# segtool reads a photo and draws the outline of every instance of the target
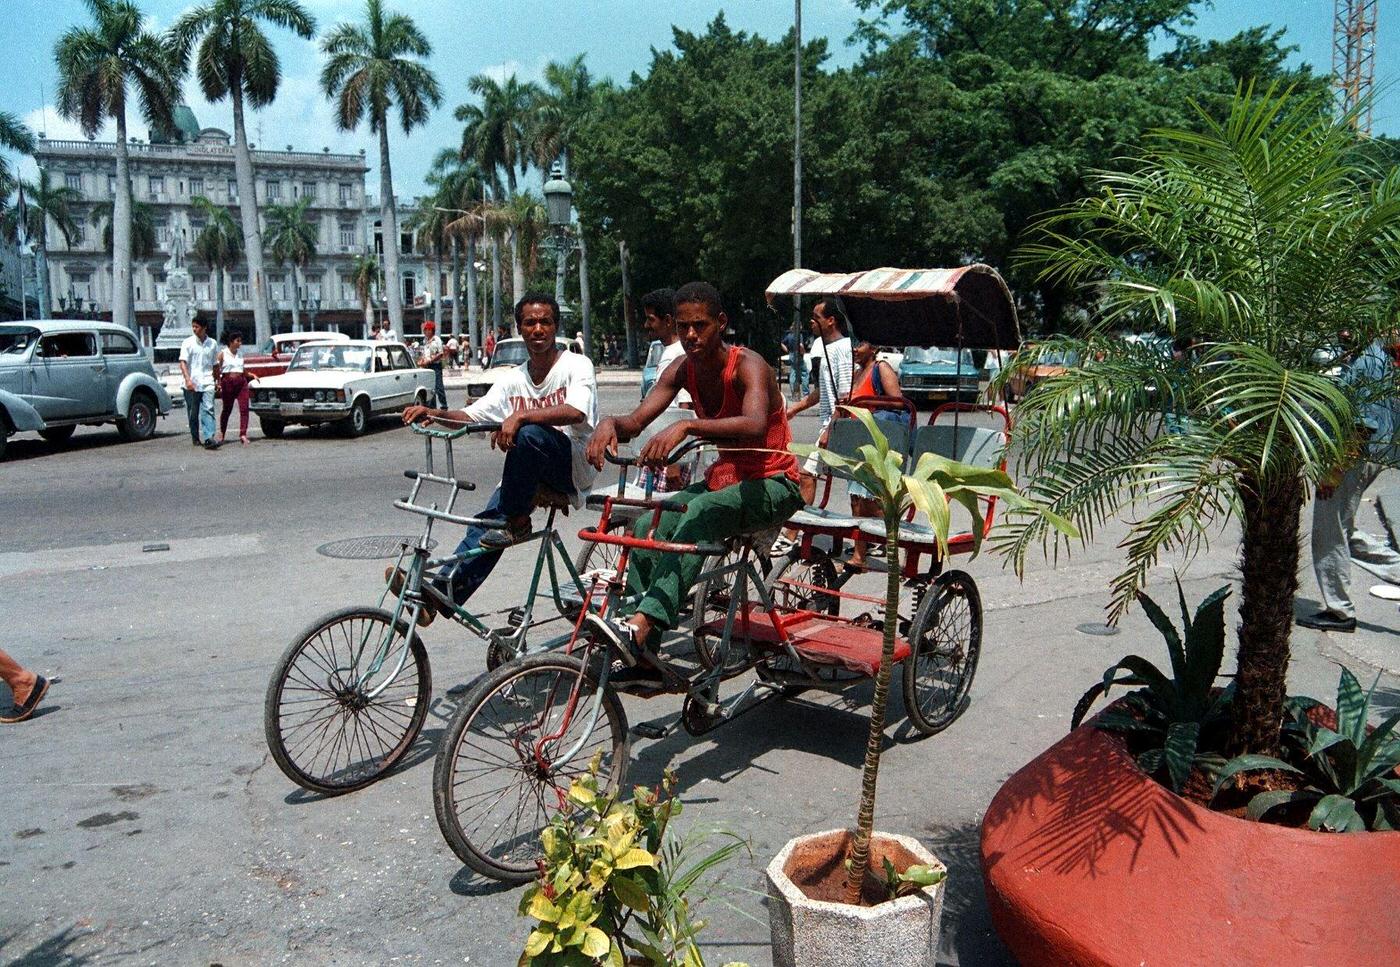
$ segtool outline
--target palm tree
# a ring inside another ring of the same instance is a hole
[[[245,102],[256,110],[271,104],[281,81],[280,62],[261,24],[269,24],[288,29],[305,40],[313,37],[316,21],[297,0],[210,0],[182,15],[170,29],[168,37],[173,56],[182,74],[197,43],[193,68],[205,98],[214,103],[227,97],[232,103],[235,150],[234,157],[243,235],[243,249],[247,260],[255,327],[255,340],[260,346],[270,338],[271,330],[253,164],[245,130]]]
[[[395,104],[404,134],[427,121],[431,109],[441,103],[441,90],[433,73],[419,59],[431,56],[432,46],[408,15],[385,13],[381,0],[366,0],[366,18],[363,24],[339,24],[322,42],[322,50],[328,57],[320,81],[326,96],[335,100],[337,125],[343,130],[354,130],[367,115],[371,130],[379,136],[381,216],[389,316],[395,331],[403,332],[402,291],[399,282],[397,216],[395,206],[388,137],[388,116]]]
[[[205,225],[194,241],[192,251],[194,256],[204,263],[214,277],[216,304],[216,337],[222,340],[224,332],[225,300],[224,276],[236,266],[241,256],[240,230],[228,208],[213,202],[202,195],[191,198],[192,207],[205,219]]]
[[[73,237],[79,230],[70,207],[83,199],[78,190],[52,185],[47,169],[40,168],[36,182],[20,182],[19,189],[25,196],[25,223],[22,227],[24,238],[36,245],[39,311],[40,318],[50,318],[52,309],[47,257],[49,239],[48,226],[51,221],[63,238],[66,246],[71,246]],[[11,241],[17,241],[21,234],[17,209],[5,214],[3,223],[5,237]]]
[[[442,308],[443,294],[440,290],[443,251],[446,241],[445,227],[452,218],[451,213],[443,211],[435,195],[421,200],[420,205],[405,222],[405,227],[413,231],[418,251],[423,254],[431,272],[429,288],[434,300],[434,320],[438,333],[442,333]]]
[[[135,330],[134,304],[132,300],[133,206],[130,181],[126,107],[129,87],[134,89],[144,118],[152,128],[172,127],[174,103],[179,91],[178,74],[160,40],[144,29],[142,12],[131,0],[85,0],[94,21],[93,25],[66,30],[54,48],[59,75],[58,108],[63,117],[78,121],[86,135],[93,138],[108,118],[115,122],[116,192],[113,208],[113,321]]]
[[[356,257],[351,270],[351,277],[355,286],[357,297],[361,303],[365,321],[364,338],[370,338],[373,334],[374,327],[373,304],[373,292],[379,277],[380,269],[378,261],[370,253]]]
[[[140,263],[144,271],[145,262],[153,256],[157,249],[157,235],[154,209],[146,203],[132,202],[127,230],[129,242],[128,248],[132,262]],[[102,240],[105,252],[115,255],[116,220],[114,216],[115,202],[100,202],[94,206],[92,213],[93,223],[102,225]],[[134,305],[135,271],[128,278],[124,299],[118,299],[118,289],[113,288],[113,306],[123,303],[132,307],[134,324]]]
[[[318,236],[316,225],[306,218],[306,212],[312,200],[308,195],[289,205],[269,205],[266,212],[268,253],[277,265],[291,263],[293,278],[293,287],[290,299],[293,331],[300,331],[299,303],[302,286],[301,275],[307,264],[315,255]]]
[[[498,204],[516,194],[517,170],[522,174],[528,169],[534,111],[540,92],[536,85],[520,81],[513,75],[502,83],[482,73],[469,79],[469,90],[481,98],[481,104],[459,104],[453,116],[464,125],[461,156],[477,163],[490,177],[491,196]],[[502,326],[500,240],[496,233],[489,233],[492,243],[493,303],[492,307],[493,327],[498,329]],[[504,191],[499,180],[503,177],[505,181]]]
[[[485,183],[475,162],[464,161],[456,151],[444,148],[435,159],[428,180],[434,188],[434,202],[456,215],[444,228],[452,253],[452,282],[454,295],[452,325],[454,335],[461,335],[460,295],[462,291],[460,247],[465,244],[467,282],[466,287],[466,309],[469,358],[475,359],[479,342],[476,318],[476,294],[477,282],[475,265],[476,241],[481,236]]]
[[[544,68],[544,84],[537,97],[532,119],[533,123],[530,140],[535,163],[544,171],[557,159],[561,162],[564,177],[568,177],[572,168],[571,145],[594,104],[594,86],[583,53],[565,62],[551,62]]]
[[[1241,520],[1241,603],[1229,753],[1278,754],[1299,560],[1300,515],[1309,486],[1356,459],[1358,406],[1395,388],[1342,383],[1329,376],[1339,332],[1349,331],[1360,348],[1393,329],[1400,256],[1400,172],[1371,169],[1346,122],[1331,119],[1327,100],[1273,89],[1238,93],[1224,121],[1198,111],[1199,132],[1163,131],[1151,135],[1134,171],[1098,176],[1099,192],[1047,219],[1043,241],[1022,250],[1043,281],[1088,287],[1099,293],[1101,316],[1084,339],[1051,339],[1017,356],[1016,369],[1050,352],[1075,349],[1088,364],[1036,385],[1019,406],[1015,444],[1034,471],[1029,490],[1088,533],[1113,516],[1128,514],[1127,568],[1112,581],[1111,618],[1127,609],[1163,551],[1194,551],[1231,515]],[[1176,363],[1106,336],[1108,329],[1129,317],[1198,342],[1192,361]],[[1044,522],[1022,521],[1008,532],[1008,548],[1019,560],[1044,534]],[[1178,432],[1160,432],[1165,414]]]
[[[35,148],[35,139],[32,132],[10,112],[0,111],[0,149],[12,150],[24,154],[32,154]],[[4,213],[11,194],[15,190],[17,182],[7,160],[0,156],[0,214]]]
[[[543,201],[531,192],[525,191],[513,195],[507,204],[505,213],[509,231],[512,264],[513,302],[524,295],[527,275],[534,273],[538,260],[539,242],[548,229],[548,217]]]

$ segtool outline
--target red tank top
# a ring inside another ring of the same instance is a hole
[[[762,438],[743,441],[747,446],[718,446],[718,458],[706,472],[706,486],[711,491],[716,491],[741,481],[783,476],[798,480],[797,459],[787,450],[792,438],[785,408],[779,398],[777,408],[768,414],[767,427]],[[735,392],[735,375],[743,350],[737,345],[730,348],[722,378],[723,394],[721,407],[717,413],[706,412],[699,389],[695,369],[687,358],[687,385],[696,414],[700,419],[724,419],[742,415],[741,397]]]

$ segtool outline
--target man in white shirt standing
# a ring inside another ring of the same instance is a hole
[[[818,446],[823,446],[836,406],[850,394],[854,367],[849,327],[840,298],[829,296],[818,301],[813,308],[809,326],[821,344],[815,355],[810,391],[805,398],[794,403],[787,410],[788,419],[818,403],[821,422],[816,441]],[[800,489],[804,502],[809,505],[815,500],[817,475],[820,471],[820,461],[815,453],[806,458],[801,468]],[[772,552],[778,555],[787,553],[792,547],[790,536],[784,535],[776,541]]]
[[[644,316],[644,327],[652,338],[662,343],[663,350],[657,366],[657,379],[677,360],[685,356],[684,348],[676,333],[675,319],[674,290],[669,288],[661,288],[652,291],[643,296],[641,303]],[[690,402],[689,392],[681,389],[667,409],[679,408]]]
[[[373,341],[388,342],[396,341],[396,337],[390,327],[389,320],[386,318],[381,320],[379,327],[373,334]]]
[[[184,382],[184,400],[193,444],[215,451],[221,445],[215,438],[216,431],[214,409],[215,388],[219,375],[219,344],[207,333],[207,324],[197,319],[192,322],[192,335],[181,344],[179,363]]]
[[[431,370],[434,374],[434,403],[439,407],[447,407],[447,399],[443,374],[445,347],[443,342],[436,332],[436,324],[430,321],[423,324],[423,342],[420,365]]]
[[[450,427],[472,422],[501,422],[501,428],[492,436],[492,444],[507,454],[501,482],[479,517],[501,521],[495,528],[469,528],[453,556],[471,555],[441,570],[426,587],[438,594],[440,611],[447,597],[458,604],[464,603],[495,567],[501,550],[528,537],[537,494],[561,495],[577,508],[591,488],[596,472],[587,459],[587,443],[597,422],[596,379],[593,365],[585,356],[556,349],[560,308],[551,295],[528,292],[515,307],[515,319],[528,352],[527,360],[494,385],[484,397],[461,411],[412,406],[402,413],[405,424],[438,422]]]

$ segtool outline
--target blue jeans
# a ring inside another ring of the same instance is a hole
[[[440,408],[446,408],[448,404],[447,395],[445,389],[443,370],[443,365],[440,363],[429,367],[432,371],[434,375],[434,383],[435,405]]]
[[[183,393],[190,433],[194,442],[207,442],[215,438],[216,432],[214,400],[216,391],[212,388],[202,391],[192,391],[186,388]]]
[[[514,447],[507,453],[501,482],[483,511],[478,514],[479,518],[504,520],[527,515],[533,510],[536,491],[541,484],[562,494],[571,495],[575,493],[572,476],[572,446],[566,434],[552,427],[528,424],[517,433]],[[501,555],[501,551],[488,551],[449,566],[435,579],[436,585],[460,605],[465,603],[490,574]],[[478,549],[485,527],[469,527],[453,555],[458,556]]]

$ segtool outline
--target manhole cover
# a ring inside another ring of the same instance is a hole
[[[317,548],[317,552],[328,557],[346,559],[370,559],[393,558],[398,556],[404,543],[415,544],[418,538],[413,536],[395,535],[386,535],[353,538],[330,542]],[[429,539],[429,549],[436,548],[438,541]]]
[[[1114,636],[1119,634],[1120,630],[1117,626],[1100,623],[1085,623],[1076,626],[1076,630],[1081,633],[1094,636]]]

